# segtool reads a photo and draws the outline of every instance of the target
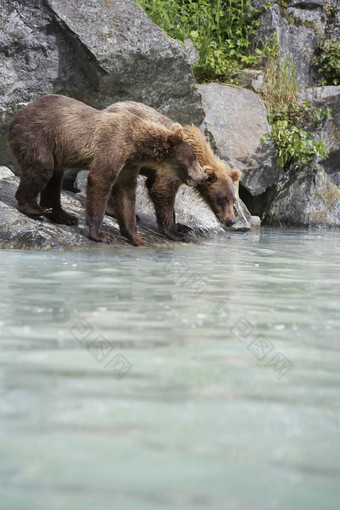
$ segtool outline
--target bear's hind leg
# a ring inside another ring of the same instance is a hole
[[[45,188],[41,194],[40,204],[41,206],[52,210],[52,212],[44,214],[53,222],[59,224],[63,224],[71,226],[76,225],[78,221],[77,217],[73,215],[68,213],[62,208],[61,203],[61,193],[63,178],[63,170],[55,170],[51,178],[48,182]]]
[[[53,172],[53,168],[49,168],[39,169],[38,163],[30,166],[21,167],[21,177],[19,185],[15,195],[18,205],[18,209],[27,216],[39,216],[46,213],[51,213],[51,209],[42,206],[38,204],[38,198],[40,193],[41,193]]]

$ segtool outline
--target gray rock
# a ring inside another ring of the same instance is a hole
[[[245,204],[240,200],[238,190],[237,193],[237,201],[235,205],[235,215],[236,221],[233,226],[228,228],[228,230],[235,231],[247,231],[251,230],[252,226],[251,219],[251,215]]]
[[[299,96],[300,99],[307,99],[312,101],[323,100],[329,97],[340,96],[340,86],[323,86],[321,87],[315,87],[307,88],[302,91]]]
[[[252,89],[256,92],[259,93],[259,92],[263,86],[264,80],[264,72],[259,70],[244,69],[237,72],[237,82],[240,87]]]
[[[192,188],[185,186],[181,186],[177,194],[175,204],[176,222],[189,226],[192,230],[193,238],[228,238],[227,229],[223,228],[213,213]],[[150,221],[155,216],[153,205],[148,196],[146,187],[144,183],[145,179],[143,176],[139,176],[136,201],[136,212],[142,219],[146,213]],[[249,231],[249,228],[244,229]]]
[[[289,7],[296,8],[298,8],[302,10],[318,10],[323,7],[328,6],[329,6],[337,8],[338,6],[338,0],[290,0],[289,5]]]
[[[270,3],[271,4],[275,3],[272,1],[274,0],[252,0],[252,5],[255,9],[259,9],[261,7]]]
[[[318,161],[313,163],[300,170],[297,174],[291,169],[277,187],[276,195],[269,209],[265,215],[265,223],[271,225],[335,227],[340,227],[340,192],[339,185],[334,182],[331,175],[327,175]]]
[[[8,168],[4,166],[1,166],[0,169],[0,180],[8,178],[10,179],[14,177],[14,175],[12,171]]]
[[[259,216],[251,216],[250,221],[251,229],[256,229],[261,227],[261,220]]]
[[[190,65],[194,65],[198,63],[199,59],[199,52],[195,46],[191,39],[186,39],[183,44],[188,60],[190,64]]]
[[[268,141],[262,144],[259,140],[263,134],[270,132],[270,128],[267,118],[266,107],[257,94],[249,90],[215,83],[211,83],[207,85],[200,85],[199,89],[201,93],[206,114],[205,122],[207,134],[214,139],[216,147],[222,158],[230,162],[243,173],[241,183],[253,195],[259,195],[279,180],[282,172],[276,166],[277,153],[272,142]]]
[[[71,227],[51,223],[47,218],[31,219],[18,211],[14,197],[18,182],[18,178],[7,167],[0,167],[0,215],[1,219],[0,232],[0,248],[30,249],[41,250],[72,250],[111,249],[100,244],[87,239],[88,229],[85,223],[85,192],[76,194],[69,192],[62,192],[62,203],[67,211],[76,215],[79,220],[79,225]],[[193,229],[192,241],[199,241],[205,238],[227,238],[228,234],[219,223],[213,214],[189,187],[182,186],[176,200],[176,209],[178,221],[187,225]],[[173,243],[158,232],[153,207],[147,195],[143,177],[139,177],[137,193],[137,213],[140,217],[138,228],[140,234],[151,246],[169,246]],[[125,238],[120,235],[117,222],[110,217],[106,216],[103,223],[103,230],[113,235],[115,242],[111,248],[119,246],[131,246]],[[81,172],[82,182],[81,187],[86,182],[87,172]]]
[[[264,73],[260,73],[252,80],[251,84],[252,88],[256,93],[260,93],[263,88],[264,84],[264,80],[265,76]]]
[[[322,87],[305,90],[301,97],[312,100],[314,105],[325,108],[330,108],[332,117],[326,120],[310,134],[315,138],[321,140],[329,150],[329,157],[325,160],[319,159],[314,161],[309,165],[298,171],[293,167],[289,168],[278,185],[272,202],[265,216],[265,223],[276,224],[333,227],[340,227],[340,87]]]
[[[184,123],[201,123],[204,117],[200,97],[195,85],[195,81],[183,47],[160,30],[133,0],[84,0],[80,2],[74,0],[1,0],[0,21],[2,29],[0,35],[0,113],[0,164],[13,164],[5,143],[9,123],[16,111],[22,106],[45,94],[54,93],[69,95],[98,108],[103,108],[116,101],[131,99],[147,103],[177,121]]]
[[[181,186],[177,195],[175,205],[176,221],[192,228],[193,234],[199,237],[227,237],[226,229],[220,224],[213,213],[199,197],[194,190],[186,186]],[[149,222],[155,224],[155,216],[154,207],[148,196],[147,189],[145,185],[145,177],[139,175],[136,198],[136,212],[142,219],[147,217]],[[232,230],[249,230],[250,226],[249,222],[250,214],[247,210],[237,216],[237,222],[232,228]],[[76,180],[76,188],[85,194],[87,185],[87,171],[80,171]]]
[[[81,194],[62,192],[62,203],[66,210],[76,215],[79,220],[79,225],[71,227],[53,224],[46,218],[32,219],[19,212],[16,207],[16,202],[14,196],[18,183],[18,179],[8,168],[0,167],[0,215],[1,219],[0,230],[0,248],[13,249],[56,250],[73,250],[116,249],[120,246],[135,248],[120,234],[116,221],[109,217],[105,217],[103,224],[103,230],[114,236],[115,241],[113,245],[107,246],[91,241],[87,237],[88,229],[85,223],[85,197]],[[139,229],[141,236],[152,246],[170,245],[172,243],[159,234],[154,221],[150,222],[144,217],[143,224]]]
[[[306,167],[297,171],[295,166],[284,170],[276,167],[276,153],[271,142],[260,143],[260,136],[270,130],[264,105],[257,95],[250,91],[224,85],[211,84],[200,86],[206,114],[206,127],[223,159],[228,159],[243,172],[242,189],[248,192],[247,203],[252,211],[261,214],[264,224],[338,227],[340,219],[339,190],[340,178],[340,87],[326,87],[306,89],[299,97],[312,100],[319,107],[330,108],[333,116],[311,133],[314,138],[322,140],[331,152],[327,160],[316,160]],[[252,220],[249,212],[243,216],[249,225],[255,227],[258,220]],[[242,210],[238,216],[242,217]]]
[[[81,170],[83,171],[79,171],[76,177],[75,182],[75,187],[77,191],[82,192],[86,192],[87,188],[87,182],[89,171],[85,170]]]
[[[280,55],[282,59],[289,57],[292,62],[296,65],[296,77],[298,82],[301,87],[314,85],[316,82],[316,76],[312,74],[310,69],[318,39],[312,28],[308,28],[303,24],[296,26],[293,22],[293,17],[288,19],[288,12],[284,15],[279,5],[275,4],[262,16],[260,29],[258,31],[257,38],[267,42],[275,31],[278,37]],[[300,19],[299,13],[303,19],[306,15],[305,10],[301,14],[298,9],[294,9],[294,15]],[[290,8],[289,13],[293,15]],[[317,17],[320,18],[321,11]],[[322,24],[322,34],[324,29]]]
[[[328,175],[332,175],[332,180],[340,185],[340,86],[332,86],[330,87],[323,87],[310,89],[306,89],[300,96],[312,101],[314,105],[320,108],[329,108],[331,113],[331,117],[325,120],[322,124],[310,132],[314,138],[322,140],[329,152],[328,156],[326,160],[321,160],[320,164],[323,169]]]
[[[301,88],[316,85],[317,81],[316,71],[312,64],[315,54],[315,50],[319,42],[325,33],[333,33],[337,34],[334,20],[328,18],[325,13],[326,2],[322,0],[294,0],[287,2],[288,6],[286,8],[282,2],[274,1],[272,6],[264,13],[259,18],[260,25],[256,37],[257,41],[267,42],[276,31],[278,37],[280,55],[284,60],[287,56],[296,64],[296,75],[298,83]],[[253,5],[258,8],[261,5],[270,3],[266,0],[254,0]],[[328,0],[327,4],[337,8],[337,0]]]
[[[311,133],[314,138],[322,140],[331,152],[327,160],[316,160],[306,167],[297,171],[295,166],[284,170],[276,167],[276,153],[271,142],[260,143],[260,136],[270,130],[267,120],[265,107],[259,97],[251,91],[223,85],[211,84],[200,86],[204,105],[207,112],[206,127],[222,157],[229,160],[243,172],[242,187],[248,194],[247,203],[252,211],[261,214],[264,224],[339,227],[340,215],[340,191],[340,87],[326,87],[306,89],[299,97],[312,100],[317,106],[331,109],[332,116]],[[256,229],[257,220],[251,218],[248,211],[244,216],[249,225]]]

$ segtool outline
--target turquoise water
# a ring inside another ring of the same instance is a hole
[[[262,229],[261,233],[234,234],[225,243],[175,244],[170,248],[96,247],[92,253],[52,253],[0,251],[0,508],[8,510],[173,509],[290,509],[327,510],[340,508],[340,231]]]

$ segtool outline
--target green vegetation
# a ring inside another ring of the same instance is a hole
[[[262,50],[266,60],[265,69],[265,79],[261,94],[271,112],[283,105],[287,103],[295,101],[299,90],[295,75],[296,73],[296,66],[292,63],[288,57],[283,60],[279,55],[279,45],[276,32],[272,38]]]
[[[287,10],[291,2],[291,0],[277,0],[277,4],[278,4],[281,10],[282,15],[287,19],[288,15]]]
[[[294,162],[296,166],[302,166],[308,164],[314,156],[326,158],[327,154],[324,146],[322,142],[311,138],[309,133],[298,124],[299,113],[299,109],[294,109],[295,105],[291,102],[286,110],[278,110],[273,114],[268,116],[272,126],[272,132],[260,138],[262,142],[267,137],[273,139],[278,150],[278,158],[277,165],[283,167]],[[306,101],[302,106],[311,117],[313,116],[309,113],[310,103]],[[327,115],[326,111],[323,115]]]
[[[278,150],[278,165],[285,166],[294,162],[301,165],[307,164],[313,156],[326,157],[326,150],[322,143],[312,139],[305,126],[317,125],[330,111],[314,108],[309,101],[298,102],[298,87],[295,76],[295,67],[288,58],[282,60],[279,56],[279,48],[276,33],[271,41],[259,48],[255,48],[252,40],[258,26],[258,15],[273,4],[268,3],[259,10],[253,9],[251,0],[137,0],[154,22],[170,36],[182,42],[188,38],[192,40],[199,53],[198,61],[193,67],[197,80],[201,82],[214,80],[232,84],[236,82],[237,71],[243,68],[257,66],[265,61],[266,65],[265,83],[261,94],[267,106],[272,127],[272,131],[262,137],[262,141],[267,137],[273,139]],[[280,0],[278,3],[283,11],[287,10],[290,0]],[[334,51],[333,51],[332,66],[336,59]],[[339,65],[340,57],[336,58]]]
[[[331,38],[325,38],[321,40],[317,50],[314,62],[318,72],[321,76],[318,82],[319,85],[340,85],[340,40],[333,37]]]
[[[314,60],[314,64],[320,76],[318,83],[320,85],[340,85],[340,40],[331,35],[332,31],[332,27],[336,26],[339,22],[339,6],[333,6],[330,4],[326,4],[323,9],[325,13],[328,25],[328,30],[326,30],[326,36],[322,38],[316,51],[316,56]]]
[[[270,3],[257,10],[253,9],[251,0],[136,0],[153,20],[153,21],[169,35],[182,42],[188,38],[192,40],[199,53],[198,63],[192,67],[199,82],[213,80],[234,83],[237,70],[255,65],[258,61],[258,55],[254,54],[254,48],[251,40],[258,26],[257,19],[260,13],[269,8]]]
[[[305,126],[316,126],[326,117],[331,115],[329,109],[313,107],[312,102],[307,100],[299,101],[298,96],[298,85],[295,77],[296,67],[288,58],[282,60],[280,56],[276,34],[272,40],[272,44],[265,47],[267,61],[265,81],[261,94],[267,106],[269,121],[273,130],[262,137],[261,142],[270,137],[274,142],[278,150],[278,166],[283,167],[293,162],[298,166],[308,164],[315,155],[326,158],[326,150],[322,142],[312,139]]]
[[[277,2],[281,9],[287,9],[291,2],[291,0],[277,0]]]

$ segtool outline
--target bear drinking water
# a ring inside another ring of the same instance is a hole
[[[207,174],[207,180],[195,187],[196,191],[212,210],[222,225],[231,226],[235,221],[234,206],[236,199],[234,183],[240,179],[242,173],[226,162],[222,161],[215,155],[199,129],[192,125],[183,125],[184,140],[193,148],[199,163]],[[159,228],[162,233],[173,240],[187,240],[190,228],[176,223],[174,207],[177,192],[182,183],[178,180],[163,175],[154,168],[144,167],[140,172],[147,177],[146,184],[150,198],[154,205]],[[174,122],[147,105],[131,101],[114,103],[105,110],[115,112],[129,111],[151,122],[157,122],[170,129],[174,124]],[[116,194],[120,192],[118,187],[114,186],[108,201],[107,214],[117,216],[116,203]]]
[[[158,122],[147,120],[128,111],[116,112],[99,111],[77,100],[59,95],[47,95],[20,109],[11,124],[8,142],[21,170],[21,179],[16,195],[19,210],[29,216],[35,216],[44,214],[57,223],[72,225],[76,224],[77,219],[62,209],[60,198],[64,168],[89,168],[86,212],[86,219],[89,226],[89,238],[99,242],[112,242],[112,237],[100,231],[108,198],[115,183],[119,182],[119,193],[115,194],[117,202],[115,206],[122,216],[119,220],[121,231],[134,245],[146,244],[137,234],[135,210],[135,198],[137,177],[141,168],[157,168],[157,172],[188,184],[201,184],[207,177],[199,164],[192,147],[183,140],[183,128],[178,124],[173,124],[169,128]]]

